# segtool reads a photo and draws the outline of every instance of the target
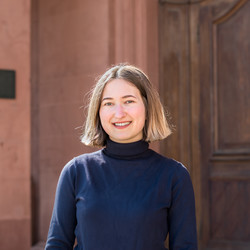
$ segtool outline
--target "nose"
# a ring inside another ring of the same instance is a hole
[[[115,117],[118,118],[123,118],[124,117],[126,113],[125,112],[124,107],[121,106],[123,105],[117,105],[115,109]]]

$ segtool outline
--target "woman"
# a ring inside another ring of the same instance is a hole
[[[166,138],[171,133],[158,94],[154,89],[146,75],[139,69],[133,66],[122,64],[110,68],[98,81],[92,93],[82,140],[85,145],[104,147],[96,152],[79,156],[70,161],[64,168],[59,179],[52,218],[47,240],[46,249],[72,249],[76,238],[77,243],[74,249],[89,250],[165,250],[164,241],[169,233],[169,249],[197,249],[196,236],[195,208],[193,190],[189,174],[185,167],[179,162],[162,156],[148,148],[150,142]]]

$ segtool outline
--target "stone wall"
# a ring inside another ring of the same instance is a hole
[[[28,250],[32,244],[41,247],[46,239],[53,206],[55,191],[58,178],[63,167],[72,157],[95,149],[85,147],[79,139],[88,101],[86,95],[95,81],[96,77],[103,73],[110,65],[122,62],[129,62],[142,68],[158,88],[158,1],[152,0],[129,0],[125,1],[115,0],[77,0],[73,1],[63,0],[9,0],[2,0],[0,11],[0,69],[12,69],[16,71],[16,99],[0,99],[0,249],[11,249]],[[158,144],[153,144],[154,149],[158,149]]]
[[[2,0],[0,11],[0,69],[14,70],[16,74],[16,87],[15,91],[16,95],[14,99],[8,99],[0,98],[0,249],[7,250],[17,249],[21,250],[25,250],[29,249],[31,236],[30,224],[31,220],[30,197],[30,0]]]

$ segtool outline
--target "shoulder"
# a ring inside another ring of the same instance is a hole
[[[172,175],[173,178],[178,178],[176,179],[183,178],[189,178],[189,172],[187,168],[180,162],[176,160],[162,155],[152,150],[153,154],[153,156],[158,165],[165,171]]]
[[[183,172],[187,171],[187,168],[180,162],[174,159],[170,158],[169,158],[158,153],[152,150],[151,149],[152,153],[152,156],[155,160],[156,161],[164,167],[170,167],[174,169],[176,171],[182,171],[180,172],[185,171]]]
[[[100,149],[97,151],[91,153],[87,153],[77,156],[72,159],[64,166],[62,170],[61,175],[69,175],[73,177],[73,176],[77,174],[77,172],[81,170],[82,168],[94,163],[95,161],[96,163],[100,162],[103,157]]]
[[[90,153],[86,153],[78,156],[73,159],[76,166],[77,166],[88,163],[89,162],[98,162],[102,160],[103,158],[102,150],[100,150]]]

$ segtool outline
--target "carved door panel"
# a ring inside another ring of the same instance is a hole
[[[199,51],[200,59],[200,92],[201,96],[200,103],[200,132],[201,154],[201,165],[204,169],[203,176],[203,190],[208,192],[208,196],[202,205],[204,222],[202,236],[204,243],[222,249],[250,249],[250,1],[208,1],[199,9],[199,21],[200,47]]]
[[[177,134],[170,138],[169,143],[162,146],[162,150],[170,152],[178,159],[188,163],[196,194],[196,201],[200,249],[250,249],[250,0],[242,0],[166,1],[160,5],[160,43],[161,59],[160,63],[161,87],[162,98],[175,118]],[[169,42],[173,36],[178,40],[173,43]]]

